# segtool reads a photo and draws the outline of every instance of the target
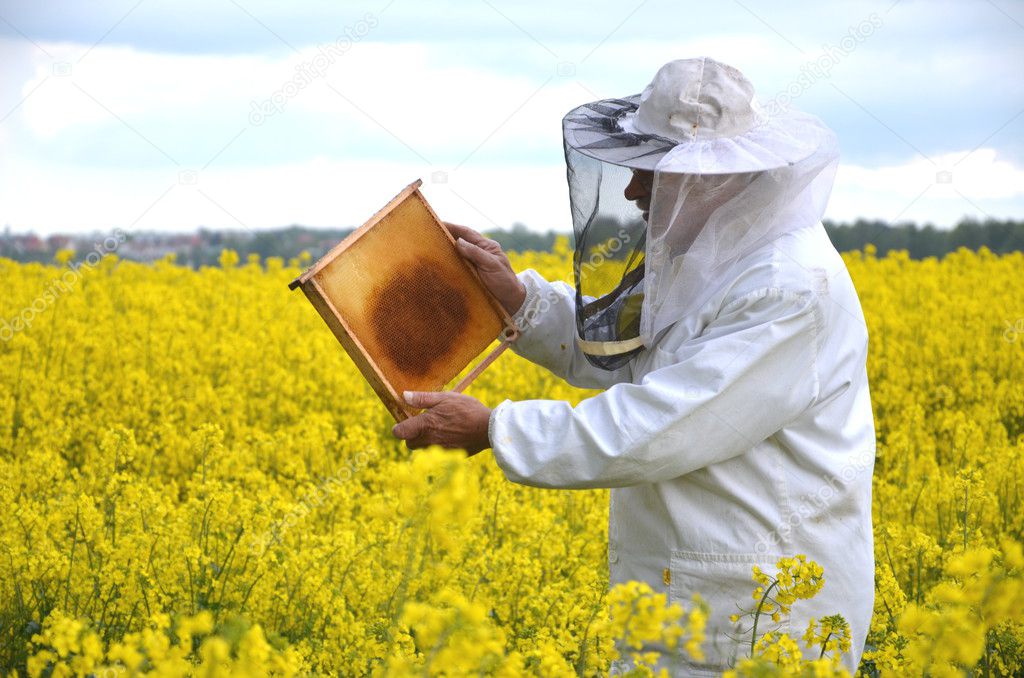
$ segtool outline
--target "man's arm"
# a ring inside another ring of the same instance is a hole
[[[601,388],[632,378],[629,364],[611,372],[590,364],[575,342],[575,302],[573,289],[564,283],[549,283],[531,269],[517,276],[499,244],[466,227],[446,223],[449,230],[456,238],[462,255],[474,265],[483,281],[512,317],[522,334],[512,345],[515,352],[544,367],[575,386]],[[392,433],[414,449],[434,444],[466,449],[471,455],[490,446],[488,438],[491,410],[471,396],[447,392],[418,392],[403,394],[406,403],[426,411],[396,424]]]
[[[617,383],[631,380],[631,367],[629,363],[615,370],[605,370],[591,364],[576,343],[575,290],[564,282],[549,282],[531,268],[517,275],[526,290],[525,302],[513,318],[521,334],[511,347],[517,354],[545,368],[574,386],[585,388],[606,388]]]
[[[632,379],[629,365],[613,371],[604,370],[591,364],[576,344],[575,295],[573,288],[563,282],[550,283],[532,269],[516,275],[498,243],[467,227],[448,223],[446,227],[457,240],[461,253],[476,269],[485,285],[513,317],[522,334],[511,346],[516,353],[545,368],[575,386],[586,388],[605,388],[613,384]]]
[[[674,478],[742,454],[785,426],[812,405],[819,393],[816,363],[820,317],[818,298],[812,293],[767,288],[732,301],[701,335],[674,350],[675,362],[648,373],[639,384],[620,383],[572,408],[568,402],[544,400],[513,402],[506,400],[493,410],[489,420],[489,439],[497,462],[510,480],[531,486],[573,488],[625,486]]]

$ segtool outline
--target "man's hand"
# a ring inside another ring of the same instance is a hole
[[[463,257],[475,267],[483,282],[509,315],[514,315],[525,301],[526,289],[517,277],[505,253],[497,242],[484,236],[471,228],[445,222],[445,225],[453,237],[457,238],[457,244]]]
[[[474,398],[465,394],[448,392],[407,392],[403,395],[407,404],[419,408],[427,408],[424,412],[396,424],[391,431],[397,438],[406,440],[409,449],[416,449],[432,445],[440,445],[444,447],[465,449],[471,456],[491,446],[488,436],[488,427],[491,410]]]

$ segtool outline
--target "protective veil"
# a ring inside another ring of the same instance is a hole
[[[699,593],[710,607],[703,661],[661,648],[665,666],[675,675],[716,676],[750,652],[751,618],[730,619],[752,604],[752,567],[771,573],[780,557],[805,554],[823,566],[826,585],[813,599],[796,601],[789,619],[762,619],[757,632],[778,631],[800,638],[811,619],[839,613],[849,621],[853,643],[842,664],[856,672],[873,611],[874,573],[871,496],[875,435],[867,375],[868,332],[852,279],[819,221],[837,164],[835,138],[816,118],[791,111],[768,117],[758,110],[750,85],[737,71],[707,58],[667,63],[641,96],[587,104],[564,118],[565,144],[577,245],[575,286],[546,280],[532,269],[518,273],[527,297],[514,319],[522,331],[512,350],[576,386],[603,390],[575,405],[559,400],[502,401],[491,412],[489,436],[496,462],[509,480],[543,488],[609,488],[608,553],[610,583],[642,581],[686,608]]]
[[[626,98],[597,101],[575,108],[562,121],[575,244],[578,344],[594,365],[610,370],[623,365],[675,321],[701,307],[721,284],[720,275],[733,263],[766,242],[819,221],[824,210],[839,159],[835,135],[814,116],[789,109],[770,116],[758,106],[751,84],[735,69],[708,58],[675,61],[663,67],[643,93]]]

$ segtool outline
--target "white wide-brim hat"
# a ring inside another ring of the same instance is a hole
[[[811,156],[831,136],[831,131],[815,116],[792,109],[764,111],[757,101],[752,84],[736,69],[707,57],[671,61],[661,67],[650,84],[640,94],[588,103],[573,109],[563,119],[564,143],[581,153],[602,161],[636,169],[689,174],[716,174],[758,172],[793,165]]]

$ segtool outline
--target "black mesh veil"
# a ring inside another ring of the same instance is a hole
[[[640,313],[642,305],[646,225],[641,208],[624,197],[633,176],[629,168],[603,162],[585,155],[566,145],[565,149],[575,245],[573,265],[576,291],[576,322],[579,339],[602,347],[602,353],[584,352],[591,364],[610,371],[626,363],[643,348],[639,343]],[[609,353],[607,346],[617,352]]]

